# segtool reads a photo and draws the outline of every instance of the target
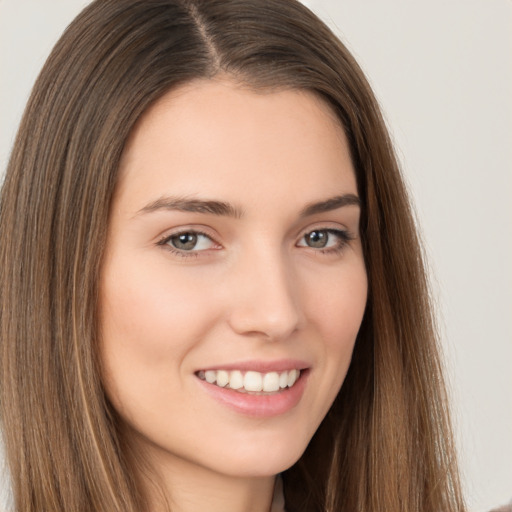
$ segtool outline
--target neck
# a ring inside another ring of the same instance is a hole
[[[233,476],[218,473],[172,456],[172,461],[168,460],[157,467],[158,485],[152,478],[147,487],[151,512],[196,512],[200,511],[215,512],[269,512],[272,502],[275,476],[253,477]]]

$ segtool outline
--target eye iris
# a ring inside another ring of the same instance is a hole
[[[197,234],[191,233],[182,233],[171,238],[172,245],[178,249],[185,250],[192,250],[196,246],[198,237]]]
[[[308,246],[315,248],[323,248],[327,245],[328,239],[328,234],[324,231],[313,231],[306,235],[306,242]]]

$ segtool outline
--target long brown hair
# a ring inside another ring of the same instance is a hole
[[[0,205],[0,232],[1,416],[16,509],[25,512],[140,512],[146,505],[139,475],[122,442],[119,420],[103,394],[96,348],[98,340],[97,311],[98,284],[111,199],[115,186],[120,157],[131,129],[149,105],[171,89],[195,79],[224,74],[246,86],[267,90],[289,88],[309,90],[322,97],[338,115],[348,138],[363,207],[361,226],[370,295],[350,368],[339,396],[301,459],[284,474],[287,511],[393,511],[450,512],[463,511],[437,344],[421,251],[406,192],[378,105],[360,68],[340,41],[307,8],[292,0],[96,0],[74,20],[53,50],[35,85],[19,129],[3,187]]]

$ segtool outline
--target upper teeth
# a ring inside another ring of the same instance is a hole
[[[235,390],[255,392],[274,392],[294,385],[300,374],[300,370],[296,369],[286,371],[263,373],[252,371],[243,372],[238,370],[231,371],[221,370],[210,370],[198,372],[198,376],[210,383],[222,387],[228,387]]]

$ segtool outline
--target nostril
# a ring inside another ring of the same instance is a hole
[[[275,310],[272,312],[266,312],[253,306],[249,311],[243,312],[239,311],[235,312],[231,315],[230,322],[231,327],[236,333],[248,336],[257,337],[261,337],[270,340],[278,340],[290,337],[298,328],[299,324],[299,317],[295,314],[280,314]]]

